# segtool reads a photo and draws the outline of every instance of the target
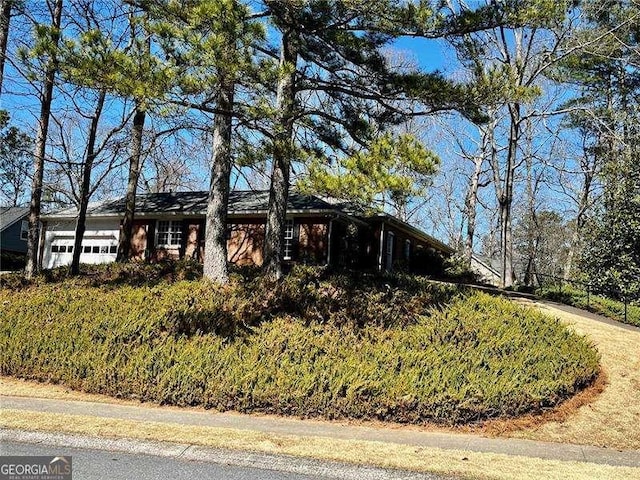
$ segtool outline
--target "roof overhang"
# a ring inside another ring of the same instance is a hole
[[[28,210],[21,215],[15,218],[10,222],[6,224],[1,226],[0,231],[1,232],[5,231],[5,230],[14,225],[18,222],[23,220],[24,219],[29,215],[29,210],[27,209]]]
[[[419,229],[397,218],[385,213],[379,213],[369,218],[375,218],[385,222],[395,227],[420,239],[426,243],[433,245],[436,248],[448,254],[453,254],[457,251],[448,245],[440,241]]]

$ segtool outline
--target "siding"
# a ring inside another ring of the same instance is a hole
[[[263,250],[265,234],[265,225],[264,220],[258,219],[251,219],[241,222],[228,224],[228,238],[227,243],[228,257],[228,261],[240,266],[260,266],[263,262]]]
[[[182,245],[173,247],[155,247],[157,219],[139,219],[134,222],[132,240],[131,257],[137,260],[150,260],[155,261],[167,258],[176,258],[187,257],[202,261],[204,256],[204,218],[177,220],[182,222]],[[244,266],[260,266],[263,262],[263,249],[265,233],[265,218],[229,218],[227,246],[229,262]],[[329,223],[328,218],[310,217],[295,217],[294,255],[292,261],[313,264],[323,264],[327,263]],[[115,218],[107,220],[88,219],[83,244],[109,247],[107,252],[82,254],[81,263],[106,263],[115,261],[116,254],[111,252],[110,248],[117,244],[120,232],[120,220]],[[49,221],[44,237],[43,268],[52,268],[70,264],[72,256],[70,252],[52,252],[52,246],[64,245],[66,249],[73,244],[75,220],[53,220]],[[334,248],[339,245],[337,239]]]
[[[119,219],[108,220],[88,219],[86,223],[86,229],[83,239],[83,246],[91,246],[93,250],[89,253],[81,253],[81,263],[97,264],[113,262],[117,255],[111,251],[111,247],[117,246],[119,235]],[[43,268],[53,268],[70,264],[72,259],[72,253],[66,252],[52,252],[52,245],[67,247],[73,245],[74,240],[75,220],[57,220],[53,219],[48,221],[44,237],[44,245],[42,263]],[[94,253],[93,248],[97,247],[98,251]],[[103,252],[106,246],[108,252]]]
[[[296,219],[299,225],[298,244],[296,259],[302,263],[315,264],[325,264],[327,261],[328,245],[328,223],[315,223],[319,221],[312,219]]]
[[[1,232],[0,239],[0,249],[5,252],[22,253],[27,253],[27,241],[22,239],[21,238],[21,226],[22,220],[18,220]]]

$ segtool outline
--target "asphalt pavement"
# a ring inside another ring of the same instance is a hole
[[[148,442],[132,442],[132,446],[121,442],[118,449],[107,443],[98,443],[93,439],[86,439],[76,436],[52,436],[33,434],[25,441],[8,440],[5,432],[0,443],[0,455],[41,456],[71,456],[73,468],[72,479],[77,480],[186,480],[209,479],[240,480],[325,480],[334,479],[357,480],[454,480],[453,477],[447,477],[394,470],[344,464],[337,462],[327,462],[284,456],[222,450],[199,447]],[[97,445],[104,448],[81,447],[84,441],[88,445]]]
[[[526,456],[552,460],[586,462],[619,466],[640,467],[640,450],[621,450],[584,445],[551,443],[512,438],[490,438],[469,434],[423,431],[409,426],[399,429],[289,418],[240,414],[231,412],[223,413],[211,411],[158,406],[150,404],[128,405],[83,401],[61,400],[0,395],[0,410],[9,409],[38,412],[82,415],[110,419],[116,419],[184,425],[219,427],[262,432],[271,434],[322,437],[352,440],[376,441],[424,447]]]

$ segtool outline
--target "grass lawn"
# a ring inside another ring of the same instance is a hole
[[[588,341],[553,319],[505,300],[407,277],[383,278],[331,274],[317,269],[300,269],[277,285],[265,285],[262,279],[237,279],[229,286],[217,287],[202,281],[159,281],[152,285],[129,285],[118,282],[87,283],[87,279],[57,281],[0,290],[0,374],[59,383],[78,390],[171,405],[313,417],[367,419],[416,424],[433,423],[458,425],[545,411],[577,393],[592,382],[599,372],[599,357]]]
[[[560,421],[551,421],[506,434],[512,436],[539,440],[583,444],[625,449],[640,449],[640,333],[594,321],[556,309],[540,302],[521,301],[541,309],[546,313],[557,317],[568,324],[578,333],[585,335],[593,341],[601,356],[601,366],[608,382],[603,391],[590,402]]]
[[[372,442],[267,435],[248,431],[218,430],[211,428],[147,424],[139,422],[121,422],[93,417],[65,416],[41,413],[3,410],[0,416],[0,425],[4,427],[163,440],[191,442],[198,444],[313,457],[438,473],[462,475],[467,478],[512,479],[560,479],[589,480],[593,478],[617,480],[638,478],[638,469],[569,462],[549,461],[504,455],[433,449],[417,449],[413,447]],[[640,333],[593,321],[560,311],[544,304],[525,301],[528,305],[542,310],[548,315],[558,318],[576,332],[587,337],[597,348],[601,356],[600,362],[606,381],[604,386],[591,387],[580,395],[587,404],[572,408],[575,398],[542,415],[526,415],[517,419],[491,420],[481,425],[459,426],[452,429],[441,425],[426,424],[415,428],[456,432],[460,431],[537,440],[601,446],[622,449],[640,449],[640,359]],[[41,384],[6,377],[0,379],[0,394],[125,403],[130,401],[74,391],[61,385]]]

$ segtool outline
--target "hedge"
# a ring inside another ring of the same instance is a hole
[[[635,326],[640,327],[640,302],[636,301],[627,304],[627,310],[625,318],[625,306],[623,302],[593,294],[588,296],[586,291],[566,286],[560,291],[552,287],[540,288],[535,293],[543,298],[573,306],[602,315],[617,321]]]
[[[218,409],[331,418],[364,418],[416,423],[431,422],[457,424],[540,411],[557,404],[593,381],[599,370],[599,356],[591,344],[556,321],[536,312],[484,294],[456,295],[450,290],[428,289],[408,280],[360,287],[350,304],[344,280],[334,278],[301,283],[299,276],[278,289],[252,291],[243,286],[216,287],[197,280],[147,286],[96,287],[64,282],[14,290],[0,289],[0,374],[59,383],[74,389],[179,406],[196,405]],[[281,300],[298,289],[295,306]],[[366,318],[352,318],[367,310]]]

